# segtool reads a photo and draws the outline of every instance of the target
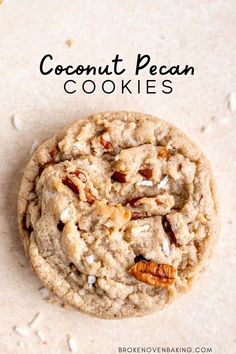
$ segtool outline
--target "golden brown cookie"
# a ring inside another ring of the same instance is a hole
[[[117,112],[96,114],[86,119],[77,121],[41,145],[33,155],[26,168],[19,193],[19,206],[18,210],[20,234],[29,260],[42,283],[65,302],[91,314],[106,318],[120,318],[143,315],[161,309],[178,295],[186,291],[197,276],[202,272],[214,246],[218,233],[218,208],[215,193],[214,181],[209,164],[199,148],[175,127],[157,118],[139,113]]]

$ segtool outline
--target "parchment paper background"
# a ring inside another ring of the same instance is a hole
[[[235,224],[236,208],[235,177],[236,165],[236,113],[229,109],[228,98],[231,93],[236,91],[236,0],[177,0],[161,1],[157,0],[87,1],[64,0],[58,1],[10,0],[0,6],[0,184],[0,233],[0,272],[1,276],[0,295],[1,316],[0,325],[0,353],[13,353],[68,353],[66,335],[72,335],[78,343],[78,353],[93,354],[109,354],[118,353],[118,346],[211,346],[216,354],[236,354],[236,298]],[[79,117],[84,117],[94,112],[108,110],[136,110],[156,115],[177,125],[200,145],[212,163],[216,178],[221,206],[222,222],[221,236],[210,268],[197,284],[192,292],[184,296],[164,311],[144,318],[119,321],[110,321],[95,319],[70,309],[64,309],[43,299],[39,291],[40,283],[27,264],[18,236],[16,217],[17,192],[23,169],[30,156],[30,151],[33,143],[43,141],[59,128]],[[118,93],[111,95],[96,93],[92,95],[79,94],[67,95],[63,92],[63,77],[43,77],[38,70],[40,58],[47,53],[52,53],[58,63],[81,63],[100,64],[109,62],[117,52],[124,58],[126,67],[131,68],[137,53],[147,53],[152,56],[153,64],[187,64],[195,66],[196,73],[195,77],[173,78],[174,92],[169,95],[122,95]],[[37,327],[45,333],[47,344],[42,344],[32,330],[30,337],[21,337],[12,329],[17,325],[27,325],[37,312],[42,313],[42,320]],[[21,125],[19,131],[13,127],[11,119],[16,113]],[[70,48],[64,43],[70,38],[76,41],[74,47]]]

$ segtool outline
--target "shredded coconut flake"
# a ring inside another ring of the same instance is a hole
[[[140,181],[136,183],[138,187],[139,186],[145,186],[149,187],[153,186],[153,182],[149,180],[144,180]]]
[[[94,262],[94,258],[93,254],[86,256],[85,259],[88,264],[92,264]]]
[[[88,278],[88,284],[94,284],[96,281],[96,277],[93,275],[89,275]]]
[[[46,342],[46,340],[45,336],[43,332],[39,330],[38,330],[35,332],[41,342],[44,343]]]
[[[229,125],[230,121],[230,118],[227,116],[215,116],[211,118],[213,119],[212,120],[216,123],[223,125]]]
[[[147,224],[145,225],[134,227],[132,227],[131,231],[133,236],[138,236],[143,232],[148,231],[150,229],[150,225]]]
[[[74,338],[70,336],[68,336],[68,346],[71,352],[73,353],[77,353],[78,349],[77,344]]]
[[[166,189],[168,186],[168,176],[165,176],[160,182],[158,186],[158,189]]]
[[[60,216],[60,220],[64,223],[68,221],[70,216],[70,211],[67,207],[67,209],[63,210]]]
[[[168,256],[170,252],[169,243],[167,239],[164,239],[162,247],[164,255],[167,256]]]
[[[110,143],[111,139],[110,136],[108,132],[105,132],[102,136],[104,140],[109,141]]]
[[[24,326],[16,326],[14,329],[15,332],[22,336],[28,336],[30,335],[30,331],[29,328],[28,328]]]
[[[219,123],[223,125],[229,125],[230,121],[229,117],[220,117],[219,119]]]
[[[233,112],[235,112],[236,110],[236,92],[234,92],[230,94],[229,97],[229,109]]]
[[[29,324],[29,325],[31,328],[35,328],[39,323],[42,318],[42,316],[40,312],[38,312],[34,317]]]
[[[71,146],[75,149],[81,149],[85,143],[83,142],[76,142]]]
[[[12,117],[12,123],[15,129],[19,131],[22,129],[22,124],[20,118],[18,114],[14,114]]]

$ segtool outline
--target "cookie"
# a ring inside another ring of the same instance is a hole
[[[145,114],[121,112],[95,114],[87,119],[79,120],[63,130],[41,145],[33,155],[26,168],[19,191],[18,216],[20,233],[28,259],[41,282],[66,303],[88,313],[105,318],[121,318],[144,315],[161,309],[180,294],[187,291],[193,282],[204,269],[211,254],[218,234],[218,208],[215,192],[214,181],[209,163],[200,150],[193,142],[175,127],[157,118]]]

